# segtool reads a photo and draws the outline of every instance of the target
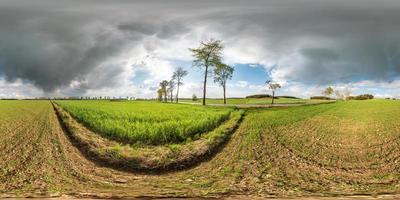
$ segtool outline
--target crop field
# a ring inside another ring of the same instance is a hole
[[[228,98],[227,100],[227,104],[230,105],[234,105],[253,104],[261,105],[266,104],[271,104],[271,98]],[[314,103],[321,102],[321,100],[298,99],[291,98],[278,98],[280,99],[275,99],[274,103],[279,104],[301,104]],[[206,99],[206,103],[209,104],[223,104],[223,99]],[[202,99],[198,99],[195,101],[193,101],[189,99],[184,99],[186,100],[180,100],[180,102],[189,103],[201,104],[202,103]]]
[[[161,144],[182,142],[188,139],[192,140],[201,134],[212,130],[228,119],[233,109],[225,108],[207,108],[189,105],[165,104],[156,102],[136,101],[115,102],[105,101],[68,101],[62,100],[55,102],[63,108],[79,121],[99,133],[103,135],[125,143]]]
[[[393,194],[395,199],[400,192],[400,123],[395,119],[400,119],[400,101],[388,100],[344,101],[328,104],[278,108],[256,108],[248,109],[243,119],[218,153],[190,168],[162,173],[154,173],[122,171],[102,165],[86,155],[79,145],[75,144],[61,126],[62,122],[57,117],[50,101],[24,101],[0,101],[0,197],[36,196],[41,197],[68,195],[79,197],[190,197],[222,197],[231,195],[251,197],[278,197],[368,195]],[[208,114],[222,116],[226,113],[235,112],[228,108],[203,107],[192,105],[159,104],[152,102],[110,102],[82,101],[56,101],[59,105],[68,110],[68,106],[78,110],[78,107],[87,112],[109,113],[117,123],[119,119],[128,123],[126,116],[140,116],[139,112],[155,114],[163,109],[162,115],[191,112],[200,118]],[[166,116],[159,121],[172,119]],[[118,109],[113,105],[121,105]],[[118,116],[121,112],[126,115]]]

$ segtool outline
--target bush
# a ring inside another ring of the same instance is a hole
[[[354,99],[357,100],[365,100],[372,99],[375,97],[373,95],[369,94],[363,94],[361,95],[355,96]]]
[[[324,96],[313,96],[311,97],[310,98],[310,99],[319,100],[334,100],[332,98]]]
[[[272,98],[272,96],[268,94],[258,94],[254,95],[246,96],[246,98]],[[273,97],[276,99],[278,99],[278,97]]]
[[[197,101],[197,97],[194,93],[192,96],[192,101]]]
[[[282,98],[295,99],[300,99],[300,98],[292,96],[277,96],[278,98]]]
[[[373,99],[374,97],[373,95],[369,94],[361,94],[363,95],[354,96],[350,96],[345,99],[349,100],[364,100]]]

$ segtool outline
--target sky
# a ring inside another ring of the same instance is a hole
[[[324,88],[331,86],[342,92],[349,91],[353,94],[371,93],[379,97],[400,97],[400,19],[400,0],[325,0],[134,0],[0,0],[0,98],[22,98],[48,96],[102,96],[154,98],[160,81],[165,79],[169,80],[176,67],[182,67],[189,72],[181,89],[181,97],[202,96],[202,70],[192,66],[193,57],[189,49],[198,47],[201,42],[213,38],[224,42],[223,61],[235,68],[233,78],[228,82],[227,97],[241,97],[253,94],[271,93],[264,84],[269,79],[282,85],[277,95],[291,95],[305,98],[316,95],[321,95]],[[209,97],[222,97],[222,90],[210,77],[207,89]]]

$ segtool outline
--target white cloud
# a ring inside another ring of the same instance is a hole
[[[30,84],[26,83],[24,83],[20,80],[16,80],[15,82],[11,83],[5,81],[4,79],[0,78],[0,98],[31,98],[43,96],[45,95],[41,90]]]

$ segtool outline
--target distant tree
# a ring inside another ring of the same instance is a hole
[[[365,100],[372,99],[375,97],[373,95],[369,94],[364,94],[360,95],[353,97],[353,99],[358,100]]]
[[[346,88],[344,92],[344,99],[348,100],[352,93],[351,92],[349,88]]]
[[[334,93],[334,89],[333,88],[329,86],[329,87],[326,88],[323,92],[324,95],[329,97]]]
[[[274,104],[275,95],[275,91],[280,88],[281,88],[281,85],[272,81],[268,81],[265,83],[269,86],[268,87],[272,92],[272,99],[271,104]]]
[[[187,76],[188,74],[188,72],[181,67],[178,67],[174,72],[172,78],[174,80],[175,80],[177,88],[176,97],[176,103],[178,103],[179,99],[179,90],[181,85],[182,87],[183,83],[183,77]]]
[[[227,80],[229,80],[232,78],[234,70],[234,68],[221,62],[219,63],[218,63],[214,69],[214,82],[219,84],[223,89],[223,92],[224,104],[226,104],[226,86]]]
[[[167,90],[169,94],[170,98],[170,102],[173,102],[173,92],[175,88],[176,82],[175,84],[174,80],[170,80],[168,83],[168,87]]]
[[[336,99],[344,99],[344,95],[338,90],[334,90],[336,91],[334,92],[336,97]]]
[[[219,63],[221,59],[223,47],[220,40],[216,40],[212,39],[211,40],[203,42],[201,42],[200,46],[197,48],[189,49],[192,53],[192,54],[195,59],[193,62],[193,66],[196,66],[200,68],[204,69],[203,95],[203,100],[202,104],[205,105],[206,103],[206,94],[207,78],[210,74],[212,72],[210,69],[211,67],[215,67],[217,63]]]
[[[162,101],[163,99],[163,92],[161,88],[157,90],[157,97],[158,101]]]
[[[197,101],[197,97],[194,93],[192,96],[192,101]]]
[[[167,89],[169,82],[166,80],[162,80],[164,81],[161,81],[159,85],[160,87],[161,93],[162,91],[162,96],[164,96],[164,101],[167,102]]]

